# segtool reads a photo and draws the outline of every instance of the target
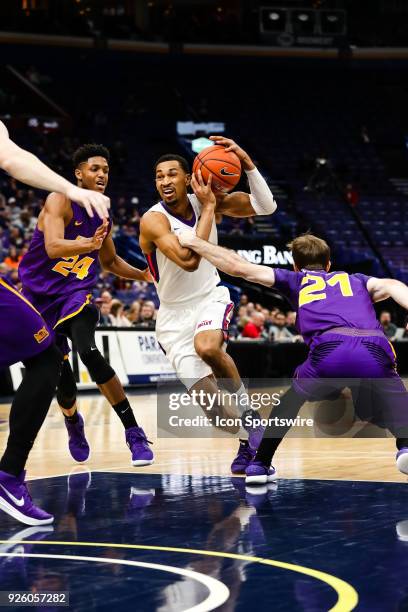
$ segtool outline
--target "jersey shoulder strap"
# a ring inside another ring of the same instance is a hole
[[[146,212],[160,212],[164,214],[166,214],[166,212],[161,203],[162,202],[158,202],[148,209]]]
[[[195,194],[188,194],[188,197],[190,201],[190,203],[198,219],[201,215],[202,209],[202,205],[201,203]]]

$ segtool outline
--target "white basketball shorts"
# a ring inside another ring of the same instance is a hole
[[[186,307],[171,307],[160,305],[156,323],[156,334],[158,342],[175,370],[180,381],[189,389],[200,380],[212,373],[211,369],[197,354],[194,347],[194,338],[198,333],[210,330],[223,330],[226,348],[228,328],[232,317],[234,305],[231,301],[228,289],[222,286],[218,286],[210,293]]]

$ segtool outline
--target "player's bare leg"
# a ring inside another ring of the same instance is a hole
[[[197,382],[189,391],[199,393],[203,390],[203,401],[199,404],[207,417],[212,421],[216,415],[223,419],[231,419],[237,422],[240,416],[235,406],[228,403],[224,403],[216,402],[212,405],[206,398],[215,397],[219,394],[219,389],[217,382],[214,376],[210,375]],[[240,426],[238,425],[224,426],[219,426],[219,429],[234,434],[240,430]]]
[[[246,418],[254,417],[253,411],[249,410],[247,394],[234,361],[223,349],[224,342],[225,342],[223,330],[209,330],[198,333],[194,339],[194,345],[197,353],[211,368],[216,378],[220,380],[229,393],[237,393],[239,415],[246,414]],[[245,428],[248,432],[250,439],[240,438],[240,444],[238,452],[231,465],[231,470],[235,473],[243,473],[253,458],[263,435],[263,428],[246,425]],[[244,405],[239,406],[240,400],[244,399]],[[247,421],[244,419],[243,424]]]
[[[76,401],[72,408],[68,409],[66,409],[61,406],[60,407],[61,410],[64,416],[65,417],[69,418],[74,416],[77,411],[77,406]]]
[[[242,384],[241,378],[233,360],[223,349],[224,341],[224,333],[220,330],[210,330],[198,333],[194,339],[194,346],[197,353],[205,363],[209,365],[217,379],[223,379],[223,383],[230,393],[235,393],[241,388]]]
[[[114,406],[127,399],[122,385],[116,374],[110,380],[103,384],[98,384],[98,386],[102,394],[103,394],[110,404]]]

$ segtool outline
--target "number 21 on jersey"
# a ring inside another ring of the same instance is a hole
[[[308,274],[302,279],[301,286],[308,284],[299,291],[299,307],[306,305],[315,301],[326,299],[327,295],[326,292],[327,286],[332,287],[338,285],[341,293],[343,297],[350,297],[354,295],[351,286],[349,276],[347,273],[339,273],[334,275],[326,281],[323,277],[318,275]]]

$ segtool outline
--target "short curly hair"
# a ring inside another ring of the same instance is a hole
[[[80,164],[87,161],[90,157],[94,157],[99,156],[105,158],[109,164],[110,158],[110,152],[105,146],[100,144],[91,143],[89,144],[85,144],[78,148],[74,153],[72,158],[74,169],[78,168]]]

